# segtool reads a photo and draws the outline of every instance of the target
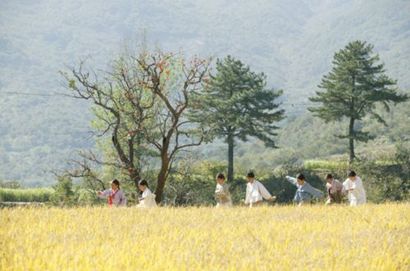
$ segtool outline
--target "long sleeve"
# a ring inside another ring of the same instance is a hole
[[[323,196],[323,192],[317,189],[310,185],[311,184],[306,183],[304,188],[303,189],[312,196],[318,198],[322,198]]]
[[[257,182],[258,188],[260,193],[263,198],[267,200],[272,198],[272,196],[263,184],[259,182]]]
[[[333,180],[331,184],[327,183],[326,184],[326,188],[328,192],[328,193],[332,194],[336,194],[342,192],[343,188],[343,185],[337,180]]]
[[[362,181],[360,177],[357,177],[357,180],[355,182],[355,188],[362,190],[364,190],[364,189]]]
[[[111,193],[112,191],[111,189],[107,189],[107,190],[102,191],[101,195],[98,195],[99,198],[104,198],[108,197]]]
[[[286,175],[286,180],[292,184],[295,185],[297,185],[297,179],[293,177],[287,176]]]
[[[218,184],[217,184],[215,191],[215,197],[217,200],[221,200],[224,201],[228,199],[229,196],[230,198],[229,185],[225,184],[222,185]]]
[[[333,188],[332,184],[326,183],[326,189],[328,190]]]
[[[250,204],[250,197],[251,189],[248,183],[247,186],[246,191],[245,204]]]
[[[215,194],[218,196],[222,196],[226,194],[224,190],[224,187],[222,185],[218,184],[216,187]]]
[[[362,204],[366,203],[366,192],[364,188],[363,183],[360,177],[357,177],[356,181],[355,182],[355,192],[357,196],[358,200],[358,204]]]
[[[151,192],[147,187],[142,194],[141,197],[142,200],[144,200],[148,198],[149,198],[150,194],[151,196]]]
[[[355,180],[351,181],[353,180],[347,179],[343,184],[344,188],[345,189],[343,190],[348,192],[348,197],[350,204],[350,206],[355,206],[357,205],[366,203],[366,195],[361,179],[357,176]]]
[[[124,193],[121,191],[119,203],[119,205],[124,206],[126,206],[127,202],[127,200]]]
[[[215,190],[215,194],[221,194],[219,193],[223,192],[223,187],[221,185],[217,185]]]
[[[347,194],[349,190],[350,184],[350,180],[348,179],[344,181],[342,185],[343,185],[342,193]]]
[[[136,206],[141,207],[155,207],[156,205],[155,198],[155,194],[153,194],[149,188],[146,188],[142,194],[141,197],[139,204]]]
[[[215,198],[217,202],[217,207],[224,206],[231,206],[232,204],[232,203],[229,190],[229,185],[227,184],[218,184],[216,185],[215,194]]]

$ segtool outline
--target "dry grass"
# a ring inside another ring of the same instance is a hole
[[[357,208],[341,207],[307,206],[300,208],[292,206],[280,207],[263,207],[250,209],[242,207],[230,209],[195,208],[162,208],[147,210],[132,208],[111,209],[107,208],[85,208],[67,209],[49,208],[27,209],[0,209],[0,270],[270,270],[410,270],[410,204],[387,204],[385,205],[369,205]]]

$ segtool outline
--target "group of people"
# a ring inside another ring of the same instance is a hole
[[[337,180],[330,174],[326,174],[326,185],[327,197],[326,204],[342,203],[344,196],[346,195],[351,206],[361,205],[366,203],[366,193],[361,179],[354,171],[350,171],[346,180],[342,183]],[[299,174],[295,177],[286,176],[287,181],[296,186],[297,189],[293,200],[296,204],[301,205],[311,202],[316,199],[320,199],[324,198],[324,193],[310,185],[303,174]],[[244,203],[252,207],[262,204],[264,200],[269,201],[273,201],[277,198],[271,195],[264,185],[256,179],[253,170],[247,173],[247,179],[246,194]],[[127,202],[124,192],[120,188],[120,182],[116,179],[111,182],[111,189],[97,192],[97,195],[102,198],[107,198],[108,206],[126,206]],[[216,175],[216,181],[215,198],[217,203],[216,207],[228,207],[232,206],[232,201],[229,186],[225,181],[225,176],[222,172]],[[138,207],[148,208],[157,206],[155,199],[155,195],[149,188],[147,180],[142,180],[138,183],[139,195],[138,202]]]
[[[343,198],[346,194],[350,205],[351,206],[360,205],[366,203],[366,193],[361,179],[354,171],[350,171],[347,178],[343,184],[337,180],[330,174],[326,174],[326,183],[327,197],[326,204],[342,203]],[[315,199],[321,199],[324,197],[324,193],[310,185],[303,174],[298,174],[296,178],[288,176],[286,176],[286,180],[297,187],[293,200],[296,204],[301,205],[312,202]],[[251,170],[247,175],[247,180],[246,195],[244,203],[250,207],[259,205],[264,202],[262,200],[272,201],[276,199],[276,197],[272,196],[263,184],[255,179],[255,174]],[[215,193],[215,198],[217,202],[217,207],[227,207],[232,206],[232,202],[229,190],[229,186],[225,183],[225,174],[219,173],[216,178],[217,183]]]
[[[108,205],[111,207],[114,206],[118,207],[127,205],[127,200],[123,191],[120,187],[120,184],[118,180],[114,179],[111,183],[111,188],[103,191],[98,191],[97,194],[100,198],[107,198]],[[147,180],[141,180],[138,184],[139,194],[138,203],[137,207],[147,208],[156,206],[155,196],[149,188]]]

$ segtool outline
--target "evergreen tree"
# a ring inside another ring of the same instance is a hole
[[[272,89],[266,88],[266,76],[262,73],[258,74],[251,71],[249,67],[244,65],[241,61],[237,60],[228,55],[224,60],[217,60],[216,69],[216,74],[211,76],[203,92],[197,95],[194,105],[194,112],[193,117],[202,122],[202,124],[210,130],[212,138],[224,138],[228,146],[228,180],[232,182],[233,176],[233,164],[235,138],[245,142],[249,136],[258,138],[264,142],[268,147],[276,147],[274,139],[278,127],[274,124],[284,119],[284,110],[278,110],[279,104],[274,101],[282,94],[282,91],[276,91]]]
[[[373,45],[367,43],[362,41],[355,41],[350,43],[343,49],[334,54],[333,67],[330,73],[324,76],[319,86],[324,91],[316,91],[316,96],[309,99],[313,102],[322,104],[320,106],[308,108],[312,113],[326,122],[335,121],[341,121],[347,118],[349,121],[348,133],[339,137],[349,139],[350,163],[355,159],[354,141],[359,141],[366,142],[373,138],[370,134],[355,128],[356,121],[360,121],[367,115],[374,117],[381,123],[386,124],[384,120],[375,108],[377,104],[383,105],[386,110],[389,111],[391,102],[395,104],[406,101],[409,97],[397,93],[396,81],[390,78],[385,74],[384,65],[379,63],[379,56],[373,53]]]

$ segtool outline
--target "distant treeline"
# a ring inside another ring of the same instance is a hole
[[[54,192],[54,190],[50,188],[40,188],[24,189],[20,188],[16,189],[8,188],[0,188],[0,202],[49,202]]]

